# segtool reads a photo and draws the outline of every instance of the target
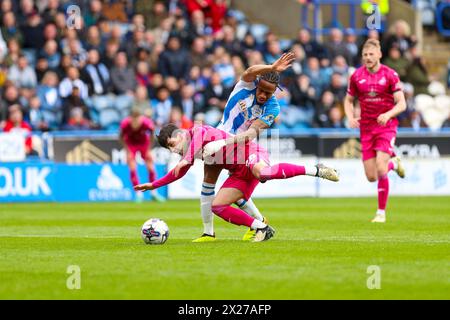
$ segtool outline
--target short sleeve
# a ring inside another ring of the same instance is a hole
[[[263,121],[265,123],[270,127],[272,126],[275,120],[278,116],[280,112],[280,107],[278,101],[274,98],[269,101],[269,102],[265,109],[264,113],[260,116],[259,120]]]
[[[389,82],[390,91],[393,93],[397,92],[402,90],[402,86],[398,75],[397,72],[393,71],[390,74],[390,84]]]
[[[358,89],[356,83],[355,73],[350,77],[347,92],[347,94],[353,97],[356,97],[358,94]]]

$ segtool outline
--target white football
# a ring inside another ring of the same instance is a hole
[[[141,232],[141,236],[143,240],[146,244],[164,244],[167,240],[169,236],[169,229],[166,223],[162,220],[155,218],[153,218],[146,221],[142,227]]]

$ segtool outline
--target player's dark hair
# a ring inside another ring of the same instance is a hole
[[[157,140],[161,147],[168,149],[168,139],[172,137],[174,133],[175,132],[180,129],[174,124],[167,124],[161,129],[159,135],[157,135]]]
[[[270,72],[265,73],[260,76],[260,80],[264,80],[277,86],[279,85],[280,79],[280,75],[279,73],[274,71],[270,71]]]

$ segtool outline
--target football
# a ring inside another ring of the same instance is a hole
[[[169,236],[169,229],[166,223],[162,220],[155,218],[153,218],[146,221],[142,227],[141,232],[141,236],[143,240],[146,244],[164,244],[167,240]]]

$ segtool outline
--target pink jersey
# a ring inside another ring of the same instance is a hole
[[[358,68],[353,74],[350,79],[347,93],[359,100],[361,108],[361,129],[371,128],[379,126],[377,122],[378,116],[394,108],[395,104],[393,94],[397,91],[402,90],[398,74],[393,70],[386,66],[381,64],[379,70],[374,73],[370,73],[365,66]],[[386,126],[391,127],[396,127],[398,123],[397,119],[391,119]]]
[[[133,129],[131,125],[131,117],[127,117],[121,122],[120,127],[120,131],[122,136],[124,140],[127,145],[136,146],[148,144],[150,143],[150,137],[154,129],[154,125],[152,120],[146,117],[141,117],[141,124],[139,128]]]
[[[254,142],[251,142],[246,144],[226,146],[213,157],[214,162],[207,164],[218,165],[225,169],[229,170],[231,174],[242,179],[253,179],[251,172],[251,168],[260,160],[268,161],[268,156],[267,151]],[[194,163],[194,159],[203,159],[203,149],[205,145],[213,141],[224,139],[232,136],[226,132],[206,125],[196,126],[188,131],[189,139],[187,148],[182,159],[187,161],[188,165],[183,167],[176,176],[173,169],[166,176],[158,180],[153,183],[154,187],[158,188],[171,183],[183,177]]]
[[[189,147],[183,158],[190,163],[194,163],[194,159],[203,159],[202,155],[204,146],[213,141],[224,139],[231,137],[230,133],[208,126],[205,125],[201,126],[197,126],[189,130],[189,134],[190,138]],[[240,170],[243,165],[244,167],[250,154],[256,150],[262,149],[256,142],[245,143],[226,146],[213,157],[213,164],[220,165],[224,168],[231,171]]]

